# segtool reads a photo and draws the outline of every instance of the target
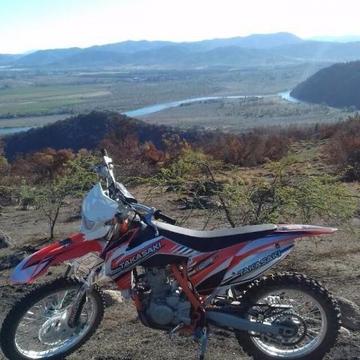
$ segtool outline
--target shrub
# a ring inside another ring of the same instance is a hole
[[[89,189],[96,179],[96,175],[88,169],[94,164],[94,158],[88,154],[80,153],[73,159],[66,162],[63,167],[61,174],[55,176],[52,180],[45,183],[32,185],[24,181],[20,192],[22,204],[28,204],[29,202],[42,212],[43,215],[47,218],[49,226],[49,236],[51,240],[54,236],[54,231],[61,208],[63,207],[65,198],[69,196],[81,196],[85,191]]]
[[[232,218],[239,224],[256,224],[269,222],[274,223],[286,221],[297,221],[308,222],[322,220],[334,223],[342,223],[353,217],[356,209],[356,202],[345,185],[341,184],[337,178],[327,175],[316,175],[309,171],[297,171],[292,167],[293,160],[286,158],[281,161],[268,164],[271,181],[264,178],[255,180],[250,184],[246,184],[240,180],[233,184],[226,184],[224,191],[224,196],[227,200],[232,213]]]
[[[340,170],[344,172],[344,178],[348,181],[360,180],[360,116],[359,115],[350,118],[346,121],[338,124],[337,130],[333,134],[330,139],[327,148],[328,156],[330,163],[337,165]]]

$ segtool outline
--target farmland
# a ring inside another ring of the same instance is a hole
[[[74,114],[88,112],[94,110],[106,110],[123,112],[159,103],[196,97],[209,96],[238,95],[264,95],[273,94],[293,88],[296,84],[318,69],[322,65],[302,64],[302,65],[253,68],[225,69],[173,70],[113,68],[66,70],[42,70],[0,68],[0,118],[13,121],[9,123],[2,123],[3,126],[20,126],[19,118],[65,114]],[[56,120],[56,118],[45,118],[40,124]]]

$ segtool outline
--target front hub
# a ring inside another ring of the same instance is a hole
[[[70,337],[74,333],[74,329],[68,326],[68,321],[67,310],[58,314],[55,314],[51,317],[40,327],[38,335],[40,341],[44,344],[51,346],[55,345],[60,342],[62,342]]]

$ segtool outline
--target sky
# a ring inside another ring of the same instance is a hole
[[[304,38],[327,35],[337,36],[352,35],[360,35],[359,19],[360,13],[360,0],[204,0],[0,0],[0,53],[17,53],[41,49],[73,47],[84,47],[128,40],[160,40],[185,41],[242,36],[257,33],[271,33],[283,31],[290,32]]]

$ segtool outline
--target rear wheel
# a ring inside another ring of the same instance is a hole
[[[68,310],[81,285],[78,281],[66,278],[61,278],[37,287],[16,303],[5,318],[0,332],[1,344],[4,355],[12,360],[47,359],[52,360],[61,359],[74,351],[87,341],[95,331],[102,319],[104,310],[102,293],[96,288],[87,293],[85,302],[76,326],[72,328],[68,326]]]
[[[286,273],[268,276],[254,282],[245,291],[240,299],[245,306],[245,316],[252,321],[263,322],[286,326],[290,330],[280,335],[275,336],[244,332],[236,332],[239,343],[245,351],[256,360],[294,359],[299,360],[321,360],[334,344],[336,340],[340,326],[340,312],[336,302],[326,289],[317,282],[303,275]]]

